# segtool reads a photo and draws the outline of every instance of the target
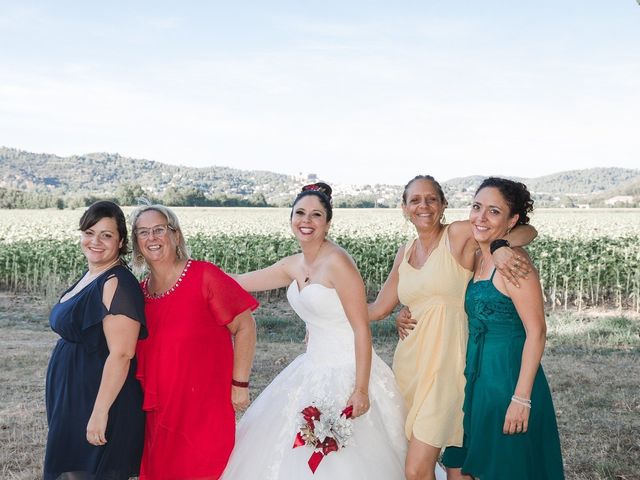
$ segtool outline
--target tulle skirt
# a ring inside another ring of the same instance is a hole
[[[371,406],[368,412],[352,421],[352,433],[347,446],[324,457],[313,474],[307,462],[315,450],[307,446],[293,447],[299,424],[300,412],[313,402],[322,399],[328,400],[342,411],[354,388],[355,372],[353,361],[345,363],[322,361],[305,353],[299,356],[274,379],[248,409],[238,425],[235,447],[222,479],[227,480],[245,480],[249,479],[280,480],[328,479],[335,480],[385,480],[404,479],[404,466],[407,444],[404,432],[405,411],[403,399],[398,390],[391,370],[377,355],[373,355],[369,392]]]

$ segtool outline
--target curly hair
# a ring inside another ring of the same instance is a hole
[[[518,214],[518,219],[516,224],[528,224],[530,220],[528,213],[532,212],[534,202],[529,191],[524,183],[514,181],[497,177],[489,177],[484,180],[476,191],[476,196],[482,188],[492,187],[498,189],[505,200],[509,207],[511,216]]]

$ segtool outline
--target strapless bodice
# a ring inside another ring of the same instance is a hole
[[[324,363],[354,363],[354,334],[336,290],[314,282],[299,291],[297,281],[293,280],[287,291],[287,299],[294,310],[305,323],[308,330],[307,354]]]

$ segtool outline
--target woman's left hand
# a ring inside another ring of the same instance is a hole
[[[232,399],[231,397],[233,407],[236,412],[246,409],[250,402],[249,388],[243,387],[232,386]]]
[[[97,446],[105,445],[107,442],[105,435],[108,417],[108,413],[100,414],[93,412],[87,425],[86,436],[88,443]]]
[[[414,329],[417,323],[417,321],[411,317],[411,313],[408,307],[404,306],[398,313],[395,320],[398,333],[400,340],[404,340],[410,333],[410,331]]]
[[[515,402],[511,401],[506,413],[503,428],[503,433],[511,435],[512,434],[523,433],[527,431],[530,412],[530,408]]]
[[[501,274],[506,279],[515,286],[519,288],[518,278],[526,278],[533,268],[525,256],[520,255],[507,246],[496,249],[492,255],[493,262],[496,268]]]
[[[362,415],[368,411],[370,406],[368,394],[356,389],[351,395],[347,402],[347,406],[352,406],[353,408],[352,417],[355,418]]]

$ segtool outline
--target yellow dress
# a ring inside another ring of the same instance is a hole
[[[464,310],[465,289],[473,273],[460,266],[450,251],[447,226],[438,244],[420,269],[413,268],[408,262],[415,240],[408,243],[405,249],[404,258],[399,267],[398,297],[401,303],[409,307],[417,323],[409,335],[398,343],[394,356],[393,367],[397,382],[404,397],[408,413],[405,428],[408,440],[413,435],[417,439],[434,447],[461,446],[463,438],[463,408],[465,381],[464,373],[466,348],[468,333],[467,317]]]

